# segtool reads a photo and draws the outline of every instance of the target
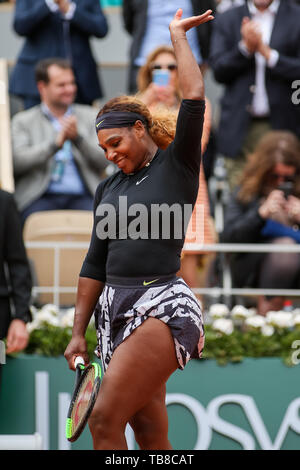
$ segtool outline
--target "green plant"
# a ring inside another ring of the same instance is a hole
[[[236,329],[229,335],[226,335],[214,330],[210,325],[206,329],[206,338],[203,356],[203,359],[215,359],[220,365],[224,365],[229,362],[240,362],[246,357],[258,358],[261,357],[281,357],[285,364],[289,366],[293,365],[291,358],[293,352],[292,345],[294,341],[300,339],[300,330],[294,330],[290,331],[285,329],[277,330],[270,336],[265,336],[259,331],[255,330],[243,331]]]
[[[33,330],[30,334],[29,344],[28,345],[25,352],[29,354],[37,354],[45,356],[56,356],[63,355],[72,335],[72,331],[70,327],[63,327],[44,324],[41,328]],[[87,328],[86,337],[89,357],[92,358],[96,347],[96,336],[95,329],[91,326]]]
[[[231,312],[221,304],[215,304],[211,310],[210,322],[205,328],[206,339],[203,356],[203,360],[214,359],[222,366],[230,362],[235,363],[240,362],[246,357],[258,358],[263,357],[280,357],[286,365],[292,366],[293,343],[300,340],[300,315],[298,310],[293,313],[271,312],[266,318],[258,316],[253,312],[237,305]],[[25,352],[29,354],[38,354],[46,356],[62,356],[71,338],[74,315],[74,308],[61,313],[54,305],[45,305],[40,311],[33,310],[34,321],[28,326],[30,334],[29,344]],[[91,322],[86,333],[86,339],[90,358],[92,358],[97,344],[95,327]]]

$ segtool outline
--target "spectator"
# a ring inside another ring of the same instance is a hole
[[[6,337],[7,343],[7,353],[17,352],[25,348],[28,342],[28,335],[26,327],[26,323],[31,320],[31,314],[29,308],[32,288],[30,271],[22,236],[22,231],[19,214],[14,199],[13,195],[0,189],[0,310],[1,314],[0,319],[0,340]]]
[[[176,111],[179,109],[181,98],[178,82],[177,71],[177,64],[173,48],[170,46],[161,45],[151,51],[146,60],[146,62],[139,70],[137,77],[138,93],[137,97],[147,105],[150,110],[160,105],[164,105]],[[161,86],[153,80],[153,75],[156,70],[163,70],[167,72],[168,76],[168,82],[163,86]]]
[[[152,111],[159,107],[166,107],[173,110],[178,113],[181,101],[181,94],[178,82],[177,63],[173,47],[167,46],[159,46],[148,55],[145,65],[140,68],[137,78],[138,89],[139,91],[137,97],[146,104],[148,108]],[[192,253],[183,250],[182,254],[180,274],[190,287],[197,287],[198,283],[198,267],[203,264],[203,257],[196,252]],[[204,243],[213,243],[212,228],[210,223],[209,202],[206,182],[202,162],[199,180],[199,190],[196,205],[204,207],[204,219],[200,229],[204,231]],[[209,139],[211,126],[211,109],[209,101],[206,98],[206,109],[205,113],[201,145],[203,154],[206,150]],[[163,86],[159,85],[153,81],[153,74],[156,70],[160,70],[168,71],[168,84]],[[196,211],[194,211],[187,234],[187,239],[191,240],[195,231],[200,228],[196,225]]]
[[[41,98],[41,104],[17,114],[12,119],[12,140],[14,171],[16,187],[15,194],[18,207],[22,214],[23,221],[33,212],[44,210],[67,209],[92,210],[93,193],[101,179],[101,175],[107,164],[104,154],[98,147],[94,129],[95,109],[85,105],[73,104],[76,93],[75,79],[69,62],[62,59],[47,59],[38,63],[36,70],[36,79]]]
[[[293,81],[300,78],[300,8],[289,0],[249,0],[245,5],[231,9],[217,16],[212,35],[210,63],[215,75],[216,80],[225,86],[224,96],[221,101],[221,114],[217,136],[219,152],[225,156],[231,187],[236,184],[245,162],[245,155],[253,150],[260,137],[266,132],[272,129],[285,129],[300,135],[300,108],[291,101]]]
[[[102,91],[97,70],[97,66],[93,57],[89,42],[91,36],[102,38],[107,34],[108,28],[106,19],[101,9],[100,2],[93,0],[80,1],[76,0],[34,0],[17,0],[16,2],[13,26],[17,34],[25,37],[25,42],[11,76],[10,85],[11,94],[21,97],[24,101],[24,105],[26,109],[39,103],[39,94],[35,83],[34,70],[36,63],[40,60],[51,57],[57,57],[66,58],[71,61],[77,84],[77,93],[76,102],[90,105],[93,101],[102,97]]]
[[[179,7],[183,9],[184,17],[195,15],[199,15],[209,9],[215,10],[215,0],[166,0],[162,2],[158,0],[123,0],[123,18],[126,30],[132,37],[132,41],[130,51],[130,62],[128,82],[128,89],[129,93],[134,93],[137,89],[136,79],[139,68],[145,64],[147,56],[150,52],[161,44],[166,44],[171,45],[170,39],[168,35],[168,26],[176,11]],[[189,31],[187,36],[194,55],[199,64],[203,64],[207,61],[210,41],[211,25],[208,23],[201,28]]]
[[[226,209],[224,229],[221,240],[226,243],[284,243],[292,245],[300,242],[300,146],[299,141],[295,135],[287,131],[271,131],[262,138],[255,151],[250,157],[244,170],[239,188],[235,191]],[[243,253],[232,255],[231,260],[233,282],[236,287],[252,287],[280,289],[296,288],[300,287],[300,253]],[[258,312],[263,315],[269,310],[278,310],[282,308],[284,299],[280,296],[270,298],[260,297],[258,303]]]
[[[144,102],[151,111],[158,106],[164,106],[177,112],[179,109],[181,101],[181,93],[179,89],[176,58],[173,47],[161,45],[151,51],[146,60],[146,63],[140,69],[137,77],[138,91],[137,98]],[[211,125],[211,108],[210,103],[206,97],[206,110],[204,127],[202,135],[202,152],[204,152],[208,143]],[[153,82],[153,74],[154,70],[168,70],[169,80],[167,86],[159,86]]]

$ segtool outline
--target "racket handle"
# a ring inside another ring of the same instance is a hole
[[[74,363],[75,367],[75,385],[76,387],[79,382],[81,377],[82,371],[80,367],[78,366],[83,365],[84,367],[84,360],[81,356],[77,356],[75,359]]]
[[[81,356],[77,356],[75,359],[74,364],[76,369],[80,364],[84,365],[85,364],[84,360]]]

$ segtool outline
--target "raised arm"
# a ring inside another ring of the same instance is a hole
[[[211,20],[215,17],[211,16],[212,10],[207,10],[204,14],[183,19],[182,18],[182,9],[179,9],[176,13],[169,27],[171,38],[177,61],[179,86],[181,90],[183,99],[204,100],[204,84],[202,75],[199,67],[192,53],[186,37],[186,32],[192,28],[198,26]]]
[[[186,38],[186,32],[193,27],[200,25],[213,19],[212,11],[208,10],[203,15],[182,19],[182,11],[180,8],[176,13],[169,27],[177,62],[179,86],[183,97],[177,120],[175,139],[172,143],[173,147],[172,158],[181,162],[193,172],[199,172],[200,168],[201,154],[201,143],[205,106],[205,94],[203,77]]]

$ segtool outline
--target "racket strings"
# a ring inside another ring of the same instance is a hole
[[[80,386],[77,392],[71,416],[72,422],[72,433],[74,434],[81,425],[82,421],[86,418],[86,415],[90,405],[91,395],[92,397],[93,392],[95,377],[95,372],[93,366],[87,370]]]

